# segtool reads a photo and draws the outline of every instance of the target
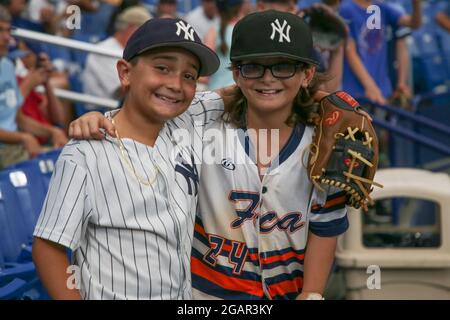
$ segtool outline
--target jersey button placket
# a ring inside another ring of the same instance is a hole
[[[257,219],[256,230],[258,237],[258,255],[260,268],[261,284],[264,293],[267,298],[271,297],[270,296],[269,289],[264,278],[263,265],[263,261],[267,256],[261,236],[260,231],[261,231],[260,226],[260,217],[264,212],[263,205],[264,201],[263,196],[267,193],[268,189],[266,186],[262,186],[260,192],[260,203],[259,207],[260,213]],[[265,181],[264,180],[265,176],[263,179],[263,183]]]

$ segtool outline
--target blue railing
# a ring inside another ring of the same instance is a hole
[[[422,165],[421,161],[420,150],[426,148],[434,151],[445,157],[450,156],[450,127],[442,122],[434,120],[422,115],[416,114],[419,106],[426,101],[445,96],[450,96],[450,89],[445,87],[424,94],[418,95],[412,100],[412,111],[407,111],[398,107],[390,105],[381,105],[371,102],[365,98],[357,98],[362,105],[368,105],[375,109],[382,110],[388,114],[389,120],[382,119],[374,116],[373,123],[376,127],[387,130],[394,135],[401,137],[413,142],[413,153],[410,165],[417,167]],[[390,165],[394,167],[400,165],[397,158],[397,147],[406,147],[403,145],[397,145],[395,138],[389,140],[389,153]],[[449,137],[449,139],[438,139],[418,132],[419,128],[423,130],[425,128],[435,134],[445,137]],[[407,126],[399,125],[400,119],[406,120]],[[439,168],[439,170],[445,170],[446,166]],[[450,104],[448,111],[450,115]]]

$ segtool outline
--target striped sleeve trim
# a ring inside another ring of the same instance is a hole
[[[303,284],[303,271],[299,270],[296,270],[289,274],[280,274],[274,277],[266,278],[265,281],[268,287],[270,294],[273,299],[280,299],[287,300],[295,298],[302,290]]]
[[[339,219],[337,219],[327,222],[309,222],[309,230],[314,234],[320,237],[332,237],[337,236],[344,233],[348,229],[349,225],[347,214],[345,216]]]
[[[316,214],[328,213],[342,208],[345,207],[346,200],[347,200],[345,192],[338,192],[327,197],[324,205],[322,206],[317,204],[313,205],[311,209],[311,213]]]

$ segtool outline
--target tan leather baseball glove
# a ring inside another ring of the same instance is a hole
[[[339,91],[321,99],[318,112],[319,116],[314,120],[315,126],[315,132],[308,163],[308,170],[311,181],[320,189],[327,185],[342,189],[347,193],[347,204],[356,208],[362,207],[367,211],[367,204],[373,204],[370,194],[374,186],[382,187],[383,186],[373,181],[378,163],[378,140],[370,118],[362,109],[358,102],[345,92]]]

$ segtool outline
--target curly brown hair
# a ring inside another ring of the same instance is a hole
[[[293,102],[292,111],[290,115],[285,122],[288,126],[294,127],[300,123],[307,125],[313,124],[313,119],[318,117],[318,111],[319,103],[313,99],[314,94],[319,90],[320,85],[329,80],[329,74],[316,72],[313,78],[306,89],[301,87]],[[246,128],[246,120],[245,116],[247,109],[247,100],[240,88],[237,87],[234,92],[229,93],[229,101],[231,102],[226,104],[222,119],[226,122],[231,123],[238,128]],[[304,71],[314,66],[305,63],[301,63],[299,69],[300,71]],[[229,69],[234,70],[239,66],[240,62],[233,62]]]

